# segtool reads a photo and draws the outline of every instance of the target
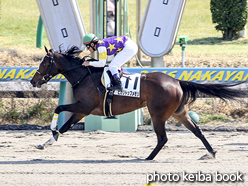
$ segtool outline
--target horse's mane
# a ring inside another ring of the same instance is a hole
[[[83,51],[78,48],[80,47],[75,46],[71,46],[73,47],[66,49],[68,50],[64,51],[61,49],[61,44],[59,47],[59,53],[65,56],[74,57],[79,55],[79,54]]]
[[[61,54],[69,61],[73,61],[71,60],[76,61],[83,63],[81,62],[81,58],[77,56],[83,51],[78,48],[80,47],[75,46],[71,46],[73,47],[69,48],[65,51],[64,52],[61,48],[61,44],[59,47],[59,52],[57,52]]]
[[[70,63],[74,63],[81,64],[87,59],[85,58],[91,58],[86,60],[91,61],[96,61],[96,59],[92,58],[89,56],[85,56],[82,58],[78,57],[78,55],[83,51],[78,48],[80,47],[75,46],[71,46],[73,47],[69,48],[65,51],[64,52],[61,48],[61,44],[59,47],[59,51],[58,53],[64,56]],[[102,71],[103,68],[91,67],[90,65],[89,68],[93,71],[91,72]]]

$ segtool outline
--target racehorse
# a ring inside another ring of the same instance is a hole
[[[239,83],[223,84],[219,83],[203,84],[179,80],[160,72],[152,72],[154,73],[141,74],[140,87],[140,98],[119,96],[114,96],[112,106],[112,111],[113,115],[118,115],[133,111],[140,108],[147,106],[153,123],[154,130],[157,136],[157,145],[151,153],[146,159],[151,160],[155,157],[167,141],[165,126],[166,120],[171,116],[179,121],[197,137],[200,139],[210,154],[215,157],[215,152],[196,123],[192,120],[188,114],[188,105],[196,100],[197,94],[199,92],[215,97],[217,97],[225,101],[232,99],[245,97],[246,91],[234,88],[232,87],[241,84]],[[82,51],[78,48],[74,46],[64,52],[54,52],[51,48],[49,52],[45,46],[46,54],[39,66],[37,71],[30,82],[35,87],[41,87],[41,85],[48,82],[53,77],[60,73],[69,81],[72,86],[75,103],[71,104],[58,106],[55,110],[55,116],[64,111],[68,111],[74,113],[69,119],[57,132],[53,131],[53,137],[44,144],[39,146],[40,149],[52,144],[58,138],[58,134],[63,134],[84,117],[90,114],[104,116],[103,107],[104,94],[98,92],[106,93],[105,87],[101,83],[101,78],[104,68],[86,67],[83,66],[84,58],[75,57]]]

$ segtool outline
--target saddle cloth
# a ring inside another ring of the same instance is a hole
[[[114,95],[124,96],[131,97],[140,97],[140,80],[141,74],[135,73],[137,74],[126,74],[121,77],[121,79],[123,90],[121,91],[114,91]],[[111,81],[109,76],[107,72],[110,69],[107,67],[105,67],[104,70],[102,77],[102,83],[105,87],[106,89],[111,86]]]

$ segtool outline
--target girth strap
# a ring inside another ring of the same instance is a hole
[[[109,117],[113,117],[112,110],[111,106],[113,101],[114,91],[110,90],[108,91],[106,91],[105,94],[103,106],[104,115],[109,118]]]

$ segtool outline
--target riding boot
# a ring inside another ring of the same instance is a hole
[[[110,90],[117,90],[122,91],[122,84],[119,77],[115,78],[114,79],[114,86],[112,87],[107,88]]]

